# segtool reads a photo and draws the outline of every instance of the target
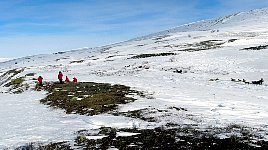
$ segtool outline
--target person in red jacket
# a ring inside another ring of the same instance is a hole
[[[76,77],[74,77],[73,80],[74,83],[77,83],[78,82]]]
[[[60,84],[63,84],[63,75],[61,71],[59,71],[58,77]]]
[[[65,82],[69,83],[70,81],[67,75],[65,81]]]
[[[38,80],[38,82],[39,86],[43,86],[42,80],[43,80],[42,76],[39,76],[37,80]]]

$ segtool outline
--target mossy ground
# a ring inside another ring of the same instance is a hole
[[[164,56],[176,55],[176,53],[154,53],[150,54],[142,54],[131,57],[130,59],[134,59],[145,58],[151,57]]]
[[[9,76],[8,80],[9,79],[10,79],[20,73],[24,71],[23,67],[22,69],[13,69],[6,72],[2,75],[1,74],[0,78],[6,77],[4,76]]]
[[[20,78],[13,79],[9,82],[6,84],[5,83],[5,87],[15,86],[14,87],[16,88],[20,86],[21,86],[24,81],[24,77],[18,77]]]
[[[98,135],[105,135],[105,137],[101,139],[87,139],[86,136],[92,134],[84,131],[76,138],[76,146],[86,149],[106,149],[110,148],[127,149],[183,149],[188,150],[213,149],[217,150],[236,149],[242,150],[255,149],[268,149],[268,142],[262,141],[256,141],[254,142],[250,140],[254,136],[249,134],[245,136],[238,136],[234,134],[228,138],[221,139],[213,135],[214,132],[206,131],[200,131],[197,129],[190,127],[178,127],[176,128],[161,128],[141,130],[133,129],[121,129],[119,130],[111,128],[101,128]],[[139,133],[132,136],[117,136],[117,132],[122,132]],[[230,127],[227,129],[220,129],[223,130],[228,130],[231,128],[237,130],[241,127]],[[240,131],[243,132],[243,130]],[[247,131],[250,132],[250,130]]]
[[[38,143],[30,143],[24,146],[21,146],[15,149],[16,150],[71,150],[70,144],[69,144],[66,142],[59,142],[55,143],[44,144]]]
[[[9,70],[0,76],[0,80],[2,80],[2,82],[0,82],[0,85],[2,85],[2,84],[7,82],[20,73],[24,71],[24,69],[11,69],[13,70]]]
[[[77,63],[83,63],[85,61],[83,60],[78,60],[76,61],[70,61],[70,64]]]
[[[79,83],[75,83],[59,84],[56,83],[48,84],[42,88],[49,92],[47,97],[41,100],[41,103],[54,107],[64,109],[68,113],[75,113],[83,115],[94,115],[107,112],[113,110],[117,108],[118,104],[125,104],[129,102],[132,102],[136,99],[126,96],[132,94],[137,94],[140,92],[132,90],[128,87],[123,85],[113,85],[105,83],[83,82]]]
[[[67,142],[50,143],[46,145],[31,144],[27,146],[27,147],[39,150],[61,150],[82,149],[86,150],[97,149],[104,149],[115,148],[120,150],[127,149],[131,150],[146,149],[166,149],[171,150],[175,149],[190,150],[253,150],[268,150],[268,142],[263,140],[254,140],[254,134],[247,134],[238,136],[240,131],[241,132],[253,133],[250,129],[243,129],[238,125],[232,125],[226,128],[220,129],[219,128],[215,129],[199,130],[190,126],[183,127],[169,128],[161,127],[153,129],[117,129],[109,127],[104,127],[100,128],[97,132],[93,131],[82,130],[77,132],[77,136],[75,140],[71,142],[75,148],[74,148]],[[234,134],[227,138],[223,139],[215,136],[215,132],[229,131],[228,130],[236,131],[238,134]],[[121,132],[136,133],[129,136],[119,136],[117,132]],[[93,137],[95,136],[102,136],[102,138],[96,139],[91,139],[87,137]]]
[[[90,130],[84,130],[77,132],[77,137],[75,140],[62,143],[51,143],[47,145],[39,146],[39,148],[54,149],[60,149],[64,150],[69,149],[74,149],[67,143],[72,143],[76,148],[85,149],[107,149],[111,148],[124,149],[188,149],[192,150],[207,149],[215,149],[219,150],[226,149],[237,149],[241,150],[254,149],[268,149],[268,142],[263,140],[257,140],[262,138],[262,137],[249,128],[238,125],[231,125],[225,128],[220,128],[200,129],[196,126],[192,126],[170,125],[168,122],[165,126],[153,129],[139,129],[135,128],[131,129],[118,129],[107,127],[98,128],[98,132]],[[126,86],[120,85],[113,85],[104,83],[84,82],[82,83],[73,83],[65,84],[49,83],[42,87],[37,87],[37,89],[43,89],[49,92],[48,96],[40,102],[56,108],[66,109],[66,113],[75,113],[85,115],[93,115],[112,111],[112,115],[116,110],[118,104],[124,104],[136,100],[126,95],[140,94],[142,92],[135,91]],[[141,119],[147,121],[154,121],[154,118],[147,118],[142,115],[146,109],[122,113],[118,113],[113,115],[121,115]],[[128,136],[118,136],[117,132],[124,132],[137,133],[136,135]],[[179,111],[187,111],[187,109],[174,107],[167,108]],[[96,139],[91,139],[87,136],[102,136],[102,138]],[[218,138],[222,134],[230,135],[225,138]]]
[[[260,45],[258,46],[251,47],[245,48],[241,49],[243,50],[260,50],[267,49],[268,47],[268,45]]]
[[[29,87],[29,85],[27,84],[23,84],[24,80],[25,82],[25,77],[16,77],[16,78],[14,77],[24,71],[24,68],[18,68],[20,69],[15,69],[9,70],[0,76],[0,85],[3,85],[3,83],[5,87],[9,87],[8,92],[15,94],[18,94],[23,92],[23,91],[28,89]]]

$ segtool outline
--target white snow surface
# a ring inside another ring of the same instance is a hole
[[[68,115],[64,113],[64,111],[57,109],[52,109],[40,104],[39,100],[45,97],[45,93],[43,92],[26,91],[25,93],[17,95],[5,94],[1,94],[1,99],[0,112],[1,116],[0,125],[1,132],[0,143],[0,149],[12,146],[14,148],[25,144],[31,142],[58,142],[66,140],[71,140],[75,138],[74,132],[85,129],[96,129],[105,126],[120,128],[121,127],[127,127],[132,128],[132,124],[136,121],[133,119],[107,115],[91,116],[86,116],[71,114]]]
[[[117,137],[122,136],[131,136],[140,134],[141,133],[137,133],[123,132],[117,132],[116,136],[119,136]]]
[[[4,62],[12,59],[8,58],[0,58],[0,62]]]
[[[198,22],[124,42],[97,48],[87,48],[54,54],[31,56],[0,63],[0,75],[11,69],[20,68],[25,68],[24,72],[12,78],[23,76],[28,73],[36,73],[35,77],[42,75],[45,81],[56,81],[58,71],[62,71],[71,78],[75,76],[81,81],[88,81],[127,85],[136,90],[144,91],[150,95],[149,99],[137,97],[137,101],[119,107],[119,111],[125,112],[133,110],[146,109],[145,115],[156,118],[156,122],[152,123],[120,116],[105,114],[94,116],[66,115],[63,110],[52,109],[39,103],[39,100],[45,97],[47,93],[28,91],[17,95],[6,93],[7,89],[1,85],[0,102],[0,148],[14,146],[29,142],[39,141],[46,142],[71,139],[75,137],[75,132],[81,129],[92,129],[104,126],[110,126],[118,128],[151,128],[169,123],[186,124],[197,124],[200,128],[215,127],[223,127],[232,124],[239,124],[260,129],[267,133],[268,129],[268,49],[256,50],[240,50],[251,46],[268,45],[268,8],[249,11],[212,20]],[[200,42],[211,40],[215,43],[221,43],[220,47],[216,47],[206,50],[190,52],[186,49],[201,49]],[[136,55],[142,54],[165,53],[174,52],[178,55],[152,57],[136,59],[128,59]],[[245,84],[241,82],[232,82],[230,78],[243,79],[250,81],[264,79],[264,85]],[[33,87],[36,81],[27,77],[27,82]],[[184,108],[189,111],[179,111],[171,107]],[[181,74],[172,72],[176,69],[185,71]],[[168,110],[161,113],[155,110]],[[220,79],[216,81],[208,81],[216,78]],[[266,139],[268,138],[264,133]]]

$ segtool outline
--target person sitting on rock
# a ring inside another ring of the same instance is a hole
[[[67,75],[65,81],[67,83],[69,83],[70,81]]]
[[[74,77],[73,80],[74,83],[77,83],[78,82],[76,77]]]

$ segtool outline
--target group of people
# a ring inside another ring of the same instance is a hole
[[[58,78],[60,84],[63,84],[64,83],[63,78],[64,75],[63,74],[61,71],[59,71]],[[38,80],[38,82],[39,86],[43,86],[43,77],[41,76],[39,76],[37,80]],[[66,76],[65,81],[67,83],[71,82],[70,81],[68,77],[69,76]],[[78,81],[76,77],[73,77],[73,82],[75,83],[79,82]]]

